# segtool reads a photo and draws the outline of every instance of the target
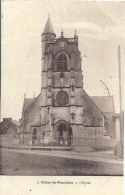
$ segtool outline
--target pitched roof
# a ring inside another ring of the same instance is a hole
[[[41,93],[35,98],[25,98],[24,101],[22,113],[23,115],[23,112],[33,104],[33,101],[34,103],[37,99],[41,94]]]
[[[103,111],[101,112],[115,112],[114,101],[114,100],[113,96],[92,96],[90,97],[93,101],[100,109],[101,110]]]
[[[36,99],[32,98],[25,98],[24,101],[22,113],[23,112],[32,104],[32,102]]]
[[[85,94],[91,102],[95,105],[97,109],[99,109],[101,113],[103,112],[100,108],[99,106],[98,108],[98,106],[92,99],[86,92],[83,88],[83,99]]]
[[[53,29],[50,18],[49,16],[47,21],[43,32],[42,35],[50,33],[50,34],[54,34],[55,35],[54,31],[53,30]]]

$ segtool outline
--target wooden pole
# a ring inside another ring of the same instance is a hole
[[[120,48],[120,44],[118,47],[118,60],[119,74],[119,95],[120,109],[120,142],[122,153],[122,157],[123,155],[123,137],[124,139],[123,134],[122,119],[122,96],[121,92],[122,94],[121,85],[121,57]]]

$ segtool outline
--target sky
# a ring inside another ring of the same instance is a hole
[[[124,74],[123,67],[125,60],[124,56],[125,46],[125,2],[76,2],[72,1],[65,2],[57,1],[53,2],[47,1],[2,1],[2,57],[1,80],[2,78],[1,87],[1,120],[4,118],[10,117],[17,120],[21,118],[22,109],[25,92],[27,98],[32,98],[34,91],[36,96],[40,93],[41,85],[41,58],[42,54],[41,43],[41,34],[43,30],[49,14],[50,16],[54,31],[59,38],[62,30],[64,31],[64,36],[68,38],[74,37],[75,28],[77,33],[79,42],[79,50],[81,51],[82,61],[82,67],[84,78],[84,90],[91,96],[107,96],[108,94],[105,85],[108,87],[110,95],[114,97],[115,108],[116,112],[119,112],[119,84],[118,61],[118,45],[120,45],[121,51],[122,90],[122,100],[123,98],[123,78]],[[101,81],[105,82],[104,86]]]

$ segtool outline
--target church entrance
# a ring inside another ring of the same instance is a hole
[[[62,143],[67,140],[68,133],[67,128],[63,123],[61,124],[60,124],[57,131],[58,131],[59,135],[58,139],[60,143]]]
[[[61,121],[61,120],[57,122],[54,127],[54,138],[56,141],[57,145],[62,146],[69,146],[70,145],[69,140],[69,124],[65,121]]]

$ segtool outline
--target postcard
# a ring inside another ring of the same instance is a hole
[[[91,194],[104,195],[110,194],[119,195],[123,195],[124,135],[124,119],[123,90],[124,74],[123,68],[124,64],[125,32],[124,18],[125,6],[125,2],[77,1],[20,1],[4,0],[2,3],[2,12],[1,16],[2,26],[2,41],[1,48],[2,52],[1,79],[1,111],[0,134],[0,182],[2,195],[9,194],[17,195],[32,194],[40,194],[55,195],[63,193],[68,195],[72,194],[85,195]]]

